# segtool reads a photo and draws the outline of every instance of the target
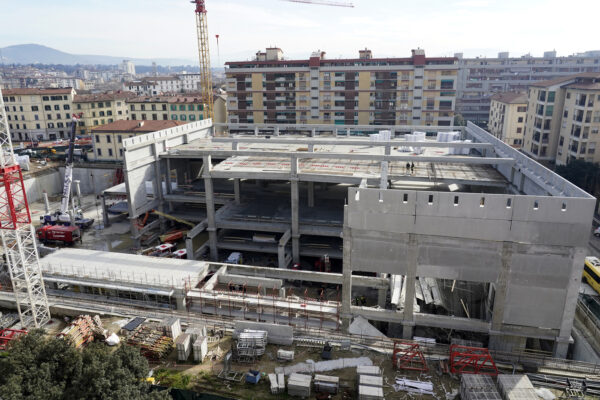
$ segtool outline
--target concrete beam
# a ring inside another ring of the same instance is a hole
[[[238,285],[246,285],[252,287],[262,287],[263,290],[269,290],[274,288],[279,289],[283,286],[283,281],[280,279],[276,279],[260,277],[254,277],[224,273],[218,276],[218,282],[222,284],[228,284],[230,283]]]

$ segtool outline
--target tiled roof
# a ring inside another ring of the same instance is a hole
[[[110,92],[94,94],[75,95],[73,101],[75,103],[83,102],[104,101],[123,99],[128,99],[136,96],[136,94],[132,92],[126,91],[119,91],[115,92]]]
[[[136,133],[153,132],[172,127],[185,124],[185,122],[170,120],[120,120],[107,124],[92,128],[92,132],[134,132]]]
[[[491,99],[500,102],[510,104],[527,104],[527,95],[523,93],[515,92],[502,92],[504,93],[499,93],[492,96]]]
[[[73,88],[70,87],[66,88],[25,88],[3,89],[3,95],[42,95],[65,94],[72,94]]]

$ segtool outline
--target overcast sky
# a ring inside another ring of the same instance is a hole
[[[556,49],[560,56],[600,48],[600,33],[597,20],[600,9],[600,0],[352,0],[355,8],[347,8],[285,2],[281,0],[207,0],[209,34],[211,38],[211,59],[214,67],[227,61],[248,59],[258,50],[270,46],[281,47],[286,58],[305,58],[316,49],[325,50],[329,58],[357,56],[358,48],[369,47],[375,57],[408,56],[412,48],[423,47],[429,56],[449,56],[462,51],[465,56],[495,56],[498,51],[508,51],[515,56],[526,54],[541,55],[543,51]],[[0,0],[0,17],[2,21],[0,47],[16,44],[33,43],[46,45],[69,53],[148,58],[181,58],[197,60],[197,45],[193,5],[187,0]],[[220,51],[218,55],[215,34],[219,34]]]

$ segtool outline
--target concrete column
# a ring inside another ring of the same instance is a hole
[[[312,128],[310,136],[313,137],[317,136],[316,135],[316,129],[314,128]]]
[[[259,128],[257,127],[255,127],[254,132],[255,136],[258,136],[259,134]]]
[[[512,243],[508,242],[504,242],[502,246],[501,257],[502,268],[499,274],[495,287],[495,292],[494,303],[492,312],[491,331],[499,333],[502,329],[504,310],[506,300],[507,288],[507,281],[509,277],[513,250]]]
[[[308,182],[308,207],[314,207],[315,200],[314,197],[314,182],[310,181],[312,182]]]
[[[297,264],[300,260],[300,256],[299,253],[300,249],[299,238],[300,238],[299,231],[299,201],[298,178],[292,178],[291,183],[291,217],[292,247],[292,254],[293,262]]]
[[[351,229],[345,226],[343,227],[343,267],[341,307],[341,313],[342,327],[346,332],[349,326],[351,318],[352,290],[352,265],[351,261],[352,239]],[[347,221],[348,215],[348,208],[347,204],[344,208],[344,220]]]
[[[379,289],[378,290],[378,306],[383,309],[386,307],[387,301],[387,293],[388,289],[386,288],[381,288]]]
[[[350,137],[350,130],[348,127],[346,131],[346,136],[349,137]]]
[[[155,191],[154,196],[158,201],[158,211],[165,212],[164,206],[162,185],[161,162],[159,155],[160,152],[159,143],[153,143],[154,167],[154,173]],[[159,215],[160,227],[160,232],[163,233],[167,230],[165,218]]]
[[[408,243],[408,263],[405,284],[406,289],[405,292],[405,300],[403,314],[403,338],[407,339],[411,339],[415,323],[414,322],[414,313],[415,285],[418,257],[418,247],[417,239],[415,234],[409,234]]]
[[[336,127],[334,130],[334,134],[337,138],[338,136],[338,130]]]
[[[106,200],[104,195],[102,195],[101,198],[102,212],[103,224],[105,228],[110,226],[110,224],[108,216],[108,212],[106,204]]]
[[[280,134],[280,130],[279,126],[276,126],[274,131],[274,135],[277,136],[281,135]]]
[[[166,190],[167,194],[172,194],[171,172],[171,160],[168,158],[166,158],[166,172],[165,176],[166,184]]]
[[[211,164],[211,156],[203,156],[203,173],[205,188],[207,219],[208,225],[207,230],[209,235],[210,255],[212,261],[217,261],[218,257],[217,240],[217,233],[215,215],[215,210],[213,184],[211,174],[212,165]]]
[[[184,296],[178,297],[175,297],[176,301],[176,307],[178,311],[186,311],[186,303],[185,298]]]
[[[289,240],[291,239],[291,230],[287,230],[282,236],[279,241],[278,246],[278,267],[282,269],[286,268],[290,261],[289,256],[286,256],[285,249]]]
[[[235,202],[236,204],[240,204],[241,200],[240,190],[241,188],[241,183],[239,178],[234,178],[234,194]]]
[[[380,177],[380,189],[384,190],[388,188],[388,161],[382,161],[381,164],[381,168],[380,172],[381,176]]]
[[[44,190],[43,194],[45,209],[45,213],[48,214],[50,213],[50,206],[47,192],[45,191]]]
[[[554,356],[560,358],[566,358],[573,325],[573,321],[576,311],[580,285],[583,267],[586,254],[586,248],[581,247],[577,247],[571,250],[572,269],[568,284],[564,310],[562,315],[561,324],[559,335],[556,339],[554,349]]]

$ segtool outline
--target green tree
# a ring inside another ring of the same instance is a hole
[[[455,114],[453,124],[455,126],[466,126],[466,121],[462,115],[463,114]]]
[[[123,345],[115,351],[101,344],[92,344],[80,351],[71,346],[66,340],[45,337],[43,331],[35,330],[13,344],[6,358],[0,360],[0,398],[7,400],[33,399],[40,400],[162,400],[170,398],[167,392],[149,392],[149,385],[143,381],[149,370],[147,361],[142,357],[137,349]]]
[[[597,189],[600,182],[600,165],[582,160],[572,160],[566,165],[562,165],[555,168],[556,173],[568,180],[572,183],[591,194],[595,194],[599,191]]]

